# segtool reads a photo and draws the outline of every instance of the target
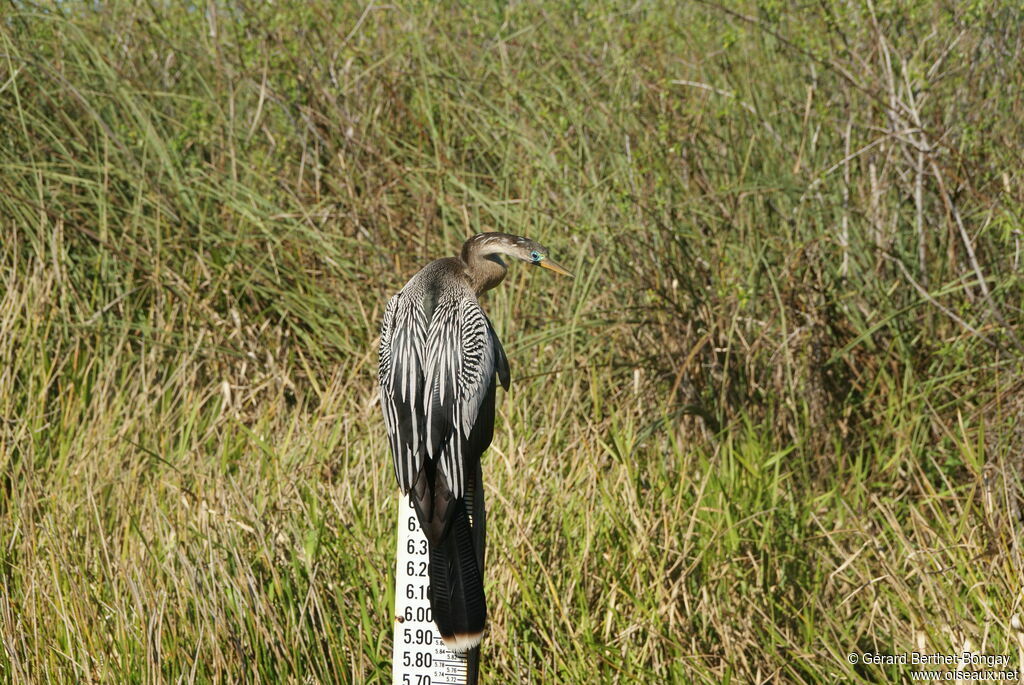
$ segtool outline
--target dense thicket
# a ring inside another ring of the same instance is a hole
[[[1016,651],[1010,623],[1020,592],[1019,493],[1024,444],[1021,141],[1024,135],[1024,11],[1011,3],[827,2],[794,10],[781,3],[480,3],[476,5],[212,2],[7,4],[0,18],[0,534],[0,671],[19,678],[126,680],[251,677],[389,682],[389,573],[395,493],[374,398],[376,326],[386,297],[428,259],[453,253],[468,234],[495,229],[532,236],[579,275],[570,285],[520,269],[486,303],[512,357],[514,391],[502,402],[488,491],[499,537],[488,591],[497,599],[485,668],[499,682],[696,680],[891,680],[905,671],[848,664],[848,651]]]

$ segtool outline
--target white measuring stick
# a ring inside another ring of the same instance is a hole
[[[467,681],[467,659],[465,654],[456,654],[445,647],[431,615],[428,596],[429,578],[428,573],[429,557],[427,540],[420,527],[416,513],[407,495],[401,495],[399,502],[396,566],[395,617],[393,641],[393,685],[465,685]]]

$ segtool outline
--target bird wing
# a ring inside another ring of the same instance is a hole
[[[495,359],[495,365],[498,378],[503,388],[507,391],[510,386],[510,370],[507,357],[499,338],[488,318],[487,323],[490,337],[493,343]]]
[[[404,290],[391,298],[386,307],[381,329],[379,353],[379,373],[380,399],[391,448],[396,476],[403,493],[410,490],[425,456],[423,444],[425,434],[423,402],[425,341],[427,337],[426,317],[418,298]]]
[[[426,410],[426,449],[429,456],[439,464],[454,498],[460,498],[465,491],[466,471],[464,448],[468,443],[479,413],[496,373],[496,352],[490,324],[471,290],[453,288],[441,290],[427,333],[424,398],[423,403]]]

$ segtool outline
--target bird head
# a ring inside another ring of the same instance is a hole
[[[561,275],[572,277],[572,273],[550,258],[548,248],[528,238],[504,233],[492,232],[477,234],[468,240],[464,249],[464,255],[468,256],[467,248],[481,256],[486,257],[490,255],[505,255],[555,272]]]

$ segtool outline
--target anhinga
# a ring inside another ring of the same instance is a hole
[[[503,281],[508,268],[500,257],[507,256],[566,275],[572,275],[549,257],[546,248],[524,237],[495,232],[477,234],[464,243],[460,256],[435,260],[422,269],[387,304],[382,325],[379,352],[380,398],[397,476],[403,495],[408,492],[429,545],[429,600],[434,620],[447,648],[460,652],[475,648],[482,639],[486,621],[486,606],[483,585],[485,519],[480,459],[493,437],[496,376],[507,391],[509,384],[509,364],[496,334],[477,298]]]

